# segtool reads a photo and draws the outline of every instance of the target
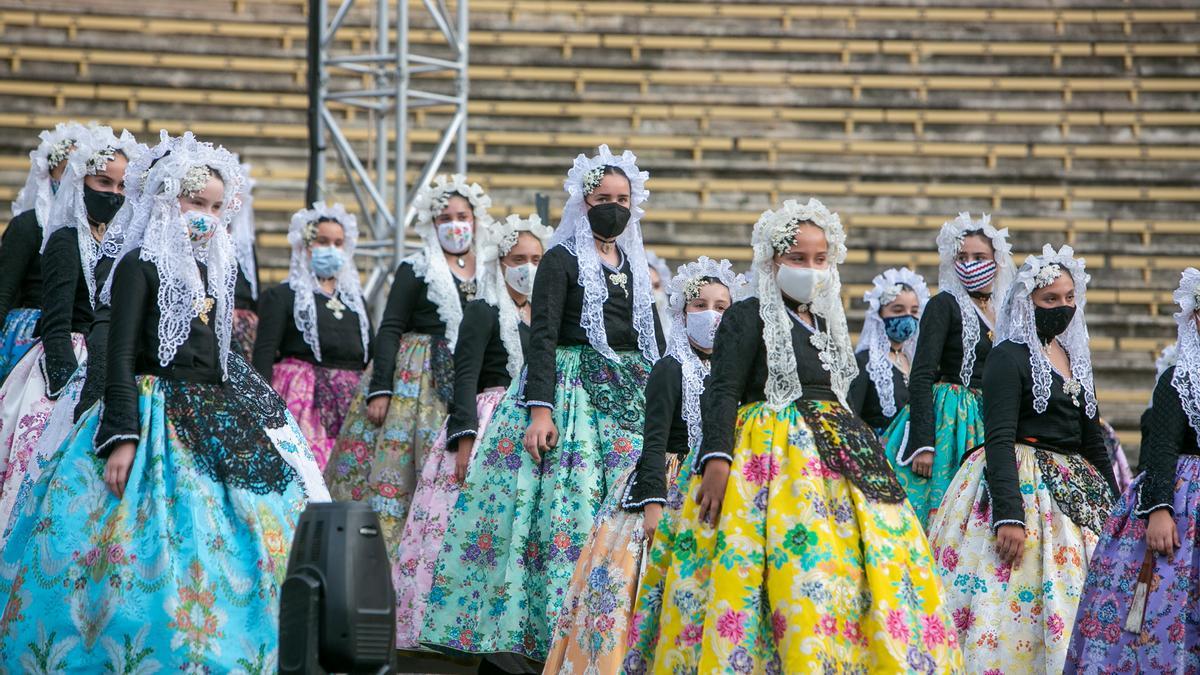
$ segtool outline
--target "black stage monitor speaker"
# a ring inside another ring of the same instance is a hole
[[[395,623],[395,603],[390,566],[377,514],[366,505],[358,502],[311,503],[302,515],[296,531],[281,592],[279,673],[376,673],[389,671],[394,651]]]

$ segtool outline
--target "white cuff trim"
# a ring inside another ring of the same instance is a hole
[[[390,390],[380,390],[376,391],[370,392],[366,395],[366,399],[368,402],[372,399],[381,396],[388,396],[390,397],[394,395],[394,392]]]
[[[995,535],[1001,525],[1019,525],[1023,528],[1025,528],[1025,524],[1022,520],[1006,519],[1004,520],[996,521],[992,526],[993,535]]]
[[[553,411],[555,407],[554,404],[542,401],[538,401],[526,401],[520,405],[525,408],[536,407],[541,407],[546,408]]]
[[[109,447],[123,441],[139,441],[141,436],[134,434],[119,434],[111,437],[95,447],[96,454],[101,454]]]
[[[730,454],[722,452],[710,452],[699,457],[694,464],[694,472],[698,473],[702,473],[704,465],[711,459],[719,458],[727,460],[731,465],[733,462],[733,458]]]
[[[1160,509],[1165,509],[1169,511],[1174,518],[1175,512],[1172,504],[1165,503],[1161,503],[1144,509],[1135,509],[1134,515],[1138,517],[1145,517]]]
[[[478,434],[475,430],[467,429],[458,432],[447,437],[446,442],[446,450],[453,452],[458,451],[456,446],[452,451],[449,445],[453,442],[468,436],[474,437]]]

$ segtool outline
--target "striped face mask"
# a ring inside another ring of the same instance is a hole
[[[955,267],[958,278],[969,292],[979,291],[991,284],[996,276],[997,264],[994,260],[976,260],[974,261],[962,261],[956,262]]]

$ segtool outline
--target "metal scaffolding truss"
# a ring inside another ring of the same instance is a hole
[[[468,87],[468,0],[457,0],[453,11],[441,0],[347,0],[310,0],[308,54],[310,162],[307,201],[320,199],[325,190],[327,144],[331,144],[366,226],[359,247],[363,257],[374,261],[363,290],[373,300],[405,253],[405,234],[416,213],[411,205],[415,192],[430,182],[453,148],[455,172],[465,173]],[[408,132],[410,111],[435,106],[451,111],[448,116],[427,116],[431,124],[444,122],[437,141],[410,184],[406,185],[410,158]],[[445,40],[443,44],[423,45],[419,54],[408,38],[411,18],[426,24],[425,18]],[[364,24],[370,22],[372,41],[358,49]],[[350,22],[356,34],[339,40],[339,32]],[[368,111],[366,117],[345,115],[347,108]]]

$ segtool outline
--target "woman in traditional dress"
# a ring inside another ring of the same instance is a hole
[[[753,229],[753,271],[757,296],[734,304],[725,314],[717,332],[710,379],[703,400],[703,431],[697,470],[689,484],[663,589],[656,636],[634,633],[630,638],[646,648],[637,659],[631,654],[627,672],[698,673],[725,672],[953,672],[961,668],[961,659],[925,536],[873,433],[844,403],[857,370],[840,295],[839,265],[846,257],[845,235],[839,217],[813,198],[804,204],[789,199],[776,211],[765,211]]]
[[[956,475],[930,528],[930,540],[969,672],[1061,673],[1090,558],[1115,495],[1115,480],[1100,431],[1085,316],[1087,275],[1082,262],[1067,245],[1056,251],[1047,244],[1040,256],[1030,256],[1021,266],[1000,310],[996,344],[988,358],[983,384],[985,447],[972,453]]]
[[[397,647],[417,648],[434,572],[451,512],[479,442],[496,408],[513,381],[520,378],[529,341],[530,301],[537,270],[553,229],[542,224],[536,213],[525,220],[514,214],[494,223],[478,244],[479,299],[466,304],[454,356],[454,395],[450,402],[448,419],[423,468],[399,548],[400,554],[393,564],[393,581],[397,596]]]
[[[242,206],[231,223],[231,236],[238,264],[238,275],[235,290],[235,303],[233,333],[232,339],[239,353],[248,360],[252,359],[259,321],[257,311],[260,284],[255,243],[255,225],[252,192],[256,182],[251,176],[251,164],[241,163],[241,170],[246,179],[245,186],[240,197]]]
[[[992,298],[1002,298],[1012,278],[1011,246],[1007,241],[1007,230],[995,230],[986,214],[974,221],[968,213],[960,213],[957,219],[945,223],[936,239],[940,258],[938,294],[931,298],[923,313],[909,381],[909,406],[898,413],[884,434],[884,447],[923,527],[928,528],[950,482],[967,452],[983,444],[984,430],[979,395],[986,360],[993,344],[996,316]]]
[[[12,204],[13,217],[0,240],[0,360],[0,383],[35,341],[42,302],[40,252],[43,241],[42,229],[49,220],[52,203],[67,166],[67,159],[80,138],[90,132],[75,121],[56,124],[55,129],[41,132],[37,148],[30,152],[31,167],[25,184]]]
[[[112,274],[108,377],[103,407],[94,407],[77,425],[71,438],[52,457],[29,502],[36,506],[19,517],[3,554],[3,612],[0,616],[0,660],[11,671],[127,672],[132,670],[269,671],[277,666],[279,590],[295,525],[308,500],[329,498],[312,455],[281,400],[230,347],[236,263],[224,222],[235,210],[241,175],[232,154],[187,135],[177,138],[146,179],[144,203],[124,238],[125,253]]]
[[[886,430],[900,409],[904,408],[909,399],[908,384],[917,341],[920,317],[929,298],[928,289],[922,276],[907,268],[889,269],[874,278],[872,288],[865,293],[864,300],[868,305],[862,332],[855,352],[859,373],[851,384],[849,398],[850,407],[879,435]]]
[[[574,571],[554,632],[554,640],[544,672],[619,673],[631,645],[624,639],[630,628],[647,548],[659,525],[669,493],[678,494],[677,478],[681,470],[680,461],[700,439],[700,404],[715,332],[722,316],[746,281],[734,273],[730,261],[703,258],[683,266],[666,282],[671,323],[669,352],[654,365],[647,382],[642,454],[634,468],[617,483],[624,488],[611,493],[602,508]],[[663,536],[672,535],[669,522]]]
[[[424,246],[398,266],[372,350],[372,362],[350,406],[325,472],[334,499],[365,501],[378,512],[391,559],[395,561],[417,479],[445,420],[453,385],[453,351],[465,304],[477,296],[475,241],[493,222],[487,212],[492,202],[478,184],[468,184],[463,175],[441,176],[420,191],[414,201],[416,229]]]
[[[76,142],[76,150],[69,157],[43,233],[41,270],[42,296],[41,339],[20,359],[0,389],[0,528],[8,523],[10,513],[27,494],[20,490],[22,483],[37,481],[46,452],[53,452],[65,438],[70,425],[54,425],[54,435],[40,442],[56,405],[62,405],[68,422],[84,382],[78,377],[68,392],[68,385],[86,356],[85,337],[93,320],[97,286],[106,280],[95,276],[105,229],[124,202],[124,178],[127,162],[145,150],[126,130],[118,138],[109,127],[92,126]]]
[[[368,358],[371,328],[354,259],[358,236],[357,220],[338,203],[315,202],[310,209],[302,209],[293,214],[287,237],[292,250],[287,280],[265,292],[259,313],[253,357],[254,367],[285,401],[311,446],[321,469],[325,467],[363,373]]]
[[[1065,673],[1195,673],[1200,665],[1200,618],[1196,613],[1200,572],[1200,379],[1200,270],[1188,267],[1174,296],[1181,310],[1177,314],[1177,360],[1157,379],[1152,404],[1146,412],[1140,467],[1143,471],[1117,501],[1089,563],[1087,580],[1078,609],[1066,661]]]
[[[423,643],[457,653],[508,654],[543,662],[550,647],[550,630],[558,614],[569,581],[600,506],[618,487],[618,477],[636,462],[641,450],[645,408],[644,385],[661,346],[640,230],[648,174],[639,170],[632,152],[614,155],[603,145],[596,156],[578,155],[564,185],[569,195],[560,224],[539,267],[534,290],[530,342],[524,387],[512,391],[500,404],[484,434],[455,507],[439,559],[421,637]]]

